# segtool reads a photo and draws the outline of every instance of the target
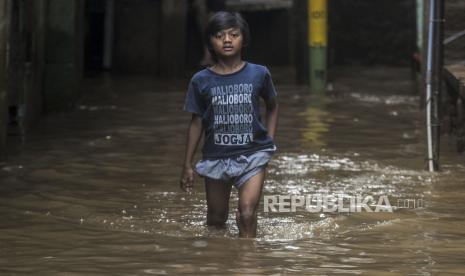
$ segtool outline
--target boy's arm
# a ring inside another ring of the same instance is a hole
[[[266,106],[266,121],[268,133],[271,137],[272,138],[274,138],[277,126],[278,116],[278,104],[277,97],[273,96],[275,97],[270,97],[265,100]]]
[[[202,118],[195,114],[193,114],[189,125],[187,136],[185,155],[184,159],[183,168],[181,179],[181,188],[185,191],[191,191],[193,186],[194,178],[193,162],[193,158],[202,134],[203,129],[202,128]]]

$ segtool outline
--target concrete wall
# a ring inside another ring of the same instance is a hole
[[[341,64],[349,64],[356,63],[368,65],[371,64],[406,65],[410,64],[412,59],[412,55],[415,49],[416,17],[415,0],[396,1],[388,0],[331,0],[329,8],[330,55],[332,63]]]
[[[445,5],[445,38],[457,32],[465,30],[465,1],[461,0],[446,0]],[[463,37],[446,46],[444,50],[445,54],[445,64],[450,64],[465,61],[465,37]]]
[[[82,21],[83,1],[79,0],[64,1],[60,0],[0,0],[0,158],[6,157],[7,140],[13,142],[23,140],[27,131],[33,127],[44,111],[65,110],[72,106],[79,94],[79,82],[82,76]]]
[[[194,26],[197,22],[188,0],[117,0],[115,4],[115,36],[113,62],[115,71],[122,73],[141,73],[169,78],[185,76],[186,69],[198,69],[199,63],[203,53],[203,48],[199,26]],[[292,61],[293,45],[289,42],[291,37],[290,33],[291,15],[290,9],[281,8],[268,10],[240,10],[250,25],[252,36],[252,42],[246,53],[246,58],[254,62],[272,65],[289,65]]]
[[[184,0],[162,0],[161,34],[160,47],[160,75],[163,77],[179,77],[184,75],[186,64],[186,26],[188,1]]]
[[[251,43],[246,51],[246,57],[250,60],[254,62],[270,65],[289,65],[291,62],[292,47],[290,43],[291,39],[290,34],[290,15],[291,13],[289,9],[272,9],[274,10],[260,11],[243,11],[242,13],[249,25],[251,33]]]
[[[26,25],[26,45],[25,49],[26,53],[25,67],[24,110],[24,116],[22,124],[24,131],[26,131],[33,127],[39,119],[43,111],[43,89],[42,82],[44,74],[45,61],[44,57],[45,49],[45,34],[46,0],[29,0],[29,4],[28,21]]]
[[[48,0],[46,13],[47,15],[46,21],[45,62],[44,85],[44,98],[45,108],[47,111],[66,110],[72,107],[79,95],[79,83],[82,76],[83,56],[83,12],[84,10],[83,1],[77,0],[61,1],[63,0]]]
[[[180,77],[184,76],[186,61],[186,47],[187,11],[188,1],[184,0],[119,0],[115,2],[115,24],[113,64],[113,69],[118,72],[122,73],[137,74],[145,74],[170,78],[171,77]]]
[[[147,73],[157,75],[159,74],[160,53],[161,19],[161,1],[143,0],[117,0],[115,3],[115,44],[113,61],[115,70],[124,73]]]
[[[45,5],[45,0],[21,0],[21,1],[11,1],[9,32],[8,41],[10,47],[8,59],[9,61],[8,76],[8,105],[12,111],[10,115],[10,122],[15,121],[17,131],[12,133],[22,136],[24,134],[24,130],[32,125],[34,120],[40,115],[42,109],[41,86],[41,81],[43,70],[43,57],[44,19],[45,15],[44,10]]]

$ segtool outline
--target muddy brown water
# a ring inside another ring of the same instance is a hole
[[[187,81],[156,81],[148,77],[124,77],[86,79],[84,96],[72,113],[48,115],[17,149],[19,153],[10,157],[0,170],[0,275],[153,275],[176,274],[293,275],[307,274],[328,275],[460,275],[465,273],[465,157],[454,152],[453,144],[443,136],[440,173],[425,172],[424,119],[408,68],[339,68],[332,76],[333,96],[321,98],[309,95],[307,87],[291,84],[285,70],[272,70],[279,95],[280,118],[276,141],[279,150],[269,166],[263,195],[308,195],[322,193],[333,195],[387,196],[394,212],[309,212],[303,207],[291,212],[265,212],[263,199],[259,211],[257,239],[238,239],[234,216],[238,194],[233,190],[230,216],[225,230],[208,229],[205,225],[206,203],[202,179],[197,178],[193,194],[182,193],[178,184],[189,115],[181,112]],[[421,205],[414,208],[398,208],[400,200],[421,199]]]

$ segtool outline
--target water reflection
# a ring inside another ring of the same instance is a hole
[[[315,147],[320,148],[326,146],[326,141],[324,138],[324,134],[328,132],[331,122],[333,121],[329,113],[325,111],[324,106],[325,98],[321,97],[315,97],[314,99],[304,111],[299,113],[297,117],[300,119],[300,116],[306,122],[306,126],[302,130],[303,144],[307,143],[311,147]]]

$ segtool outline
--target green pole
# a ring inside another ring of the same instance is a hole
[[[425,0],[416,0],[416,13],[417,37],[417,47],[419,52],[422,52],[423,48],[423,30],[424,10],[424,5],[423,1]]]
[[[327,0],[308,0],[308,17],[309,31],[308,38],[310,66],[310,85],[313,93],[321,94],[325,92],[327,79]]]

